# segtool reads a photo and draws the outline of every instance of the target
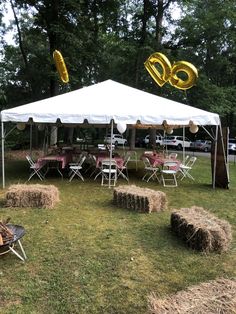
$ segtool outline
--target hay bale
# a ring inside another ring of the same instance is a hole
[[[6,206],[11,207],[26,207],[47,208],[53,208],[59,200],[59,192],[56,186],[50,185],[43,185],[37,184],[33,185],[21,184],[17,184],[15,185],[11,185],[8,189],[5,196],[6,202]]]
[[[128,185],[123,186],[119,186],[114,188],[113,197],[114,204],[120,207],[134,210],[144,212],[162,211],[162,210],[166,209],[167,203],[166,195],[164,192],[151,190],[152,189],[138,187],[134,185]]]
[[[190,208],[183,208],[177,211],[172,212],[171,217],[171,227],[173,231],[185,241],[186,241],[189,247],[202,251],[206,252],[210,252],[214,251],[219,253],[227,251],[229,247],[230,243],[232,239],[231,227],[229,223],[216,217],[212,214],[200,207],[194,206]]]
[[[217,279],[219,280],[212,281],[191,287],[186,290],[178,292],[164,299],[159,299],[153,294],[148,297],[148,303],[149,313],[154,314],[172,314],[176,313],[187,314],[214,314],[218,313],[227,314],[231,314],[236,313],[236,281],[227,279]]]

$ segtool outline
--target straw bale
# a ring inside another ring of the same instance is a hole
[[[147,212],[160,211],[165,210],[167,206],[167,201],[165,192],[150,190],[152,189],[138,187],[134,185],[126,185],[124,186],[119,186],[114,188],[113,197],[114,204],[120,207],[134,210],[138,211]]]
[[[6,206],[11,207],[26,207],[47,208],[53,208],[59,200],[59,192],[57,188],[53,185],[44,185],[36,184],[32,185],[22,184],[18,184],[14,185],[11,185],[8,189],[5,196],[6,200]]]
[[[190,208],[181,208],[180,210],[172,212],[171,217],[171,227],[173,231],[187,243],[189,247],[202,251],[206,252],[210,252],[214,251],[219,253],[227,251],[229,248],[232,238],[231,225],[226,221],[220,219],[205,210],[201,207],[194,206]]]
[[[227,279],[216,279],[218,280],[211,281],[190,287],[187,289],[176,293],[163,299],[157,298],[155,294],[151,294],[148,298],[148,305],[149,313],[154,314],[200,314],[236,314],[236,281]]]

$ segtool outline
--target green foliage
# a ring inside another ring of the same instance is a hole
[[[229,125],[233,130],[235,113],[234,104],[236,68],[235,2],[230,0],[216,0],[140,1],[129,0],[109,1],[77,1],[73,0],[53,2],[46,0],[39,1],[31,0],[13,0],[13,4],[19,21],[23,49],[27,57],[27,66],[24,62],[19,45],[19,33],[15,35],[16,47],[4,43],[0,63],[0,77],[3,84],[2,88],[4,100],[1,96],[1,106],[10,107],[65,92],[108,79],[112,79],[174,100],[183,102],[201,108],[218,112],[223,119],[224,124]],[[185,92],[178,90],[166,83],[161,89],[152,79],[144,67],[144,62],[154,51],[160,51],[168,57],[172,64],[179,60],[185,60],[194,64],[199,72],[199,78],[196,86]],[[52,53],[54,49],[60,50],[65,60],[70,78],[68,87],[61,83],[52,60]],[[177,8],[181,10],[181,15],[177,21],[172,18]],[[4,25],[0,23],[0,34],[2,38],[5,31]],[[8,2],[3,0],[4,5]],[[14,20],[12,26],[16,24]]]
[[[235,94],[235,85],[236,69],[235,62],[236,58],[235,41],[236,39],[234,26],[236,21],[235,10],[235,3],[231,1],[223,1],[219,0],[207,1],[197,0],[188,2],[185,8],[185,15],[179,24],[180,26],[176,31],[175,38],[178,42],[178,52],[186,60],[189,55],[192,55],[189,59],[198,67],[200,76],[197,83],[197,87],[192,90],[189,94],[191,103],[201,108],[217,112],[223,117],[225,122],[227,121],[226,125],[232,127],[229,117],[235,114],[235,107],[232,100]]]

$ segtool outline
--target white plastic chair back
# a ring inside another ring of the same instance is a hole
[[[170,159],[176,159],[178,155],[177,153],[170,153],[169,156]]]
[[[101,185],[110,185],[109,184],[109,178],[110,180],[110,184],[111,186],[115,186],[116,185],[117,177],[117,164],[115,160],[109,159],[103,159],[101,163],[102,180]],[[104,183],[107,182],[108,182],[107,184]]]

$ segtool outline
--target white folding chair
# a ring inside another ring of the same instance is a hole
[[[161,170],[161,174],[162,182],[164,187],[177,187],[177,182],[176,175],[179,169],[179,162],[172,160],[174,161],[166,161],[163,165],[163,169]]]
[[[176,153],[170,153],[169,155],[169,159],[177,159],[178,154]]]
[[[158,175],[158,172],[161,170],[159,169],[161,168],[152,166],[148,158],[147,157],[143,157],[142,160],[144,164],[144,168],[145,172],[144,177],[143,175],[142,180],[146,180],[144,181],[149,182],[150,179],[154,179],[155,178],[160,182]]]
[[[69,169],[71,174],[69,178],[69,182],[71,182],[75,176],[76,174],[83,182],[84,180],[84,179],[80,171],[82,169],[82,165],[84,162],[86,158],[86,156],[82,156],[82,157],[78,163],[76,164],[70,165]]]
[[[194,179],[194,178],[190,173],[190,172],[192,169],[197,159],[197,157],[193,156],[195,157],[190,157],[187,163],[186,164],[186,165],[181,164],[180,167],[180,175],[182,181],[185,177],[192,179],[193,181]]]
[[[183,173],[182,169],[181,171],[181,167],[182,167],[186,166],[189,160],[189,155],[186,155],[182,162],[183,163],[180,163],[179,167],[179,171],[177,177],[178,178],[182,177]]]
[[[41,170],[43,166],[41,166],[35,162],[34,161],[29,155],[26,155],[26,158],[29,164],[30,164],[30,168],[31,172],[30,175],[28,179],[29,182],[33,176],[36,175],[37,175],[42,182],[44,179],[44,177],[41,171]]]
[[[127,151],[125,155],[125,157],[128,156],[130,156],[129,162],[135,162],[136,172],[138,169],[138,161],[137,152],[134,150],[129,150],[131,151]]]
[[[129,181],[128,174],[128,170],[127,166],[129,161],[131,157],[130,155],[126,155],[124,161],[124,163],[122,167],[123,168],[119,168],[117,167],[118,174],[117,177],[118,179],[120,175],[121,176],[126,180]]]
[[[101,165],[101,169],[102,179],[101,184],[102,186],[111,184],[110,185],[110,186],[114,186],[116,185],[117,177],[117,164],[115,160],[111,159],[103,159]]]
[[[98,144],[98,150],[102,150],[103,151],[107,150],[106,145],[104,144]]]

